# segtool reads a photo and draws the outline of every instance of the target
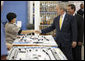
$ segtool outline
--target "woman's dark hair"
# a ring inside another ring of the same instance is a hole
[[[7,18],[9,22],[13,21],[11,20],[17,17],[15,13],[10,12],[7,14]]]

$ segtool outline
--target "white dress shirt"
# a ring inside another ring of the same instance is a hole
[[[60,16],[64,16],[62,18],[62,22],[61,27],[61,29],[64,21],[64,20],[66,13],[65,11],[63,15]]]

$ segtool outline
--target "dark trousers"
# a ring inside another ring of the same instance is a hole
[[[73,59],[76,60],[81,60],[81,47],[83,46],[77,46],[74,48],[72,48]]]
[[[72,55],[73,57],[72,52],[72,47],[70,42],[68,41],[56,41],[58,45],[58,46],[67,58],[69,60],[73,60],[73,58]]]

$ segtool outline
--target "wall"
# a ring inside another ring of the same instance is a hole
[[[4,1],[3,9],[1,14],[1,18],[2,22],[6,22],[7,21],[6,16],[8,12],[13,12],[17,14],[17,19],[16,17],[17,21],[19,21],[17,20],[22,21],[22,27],[21,28],[25,30],[28,28],[26,28],[28,23],[27,21],[28,21],[27,17],[28,17],[27,13],[28,15],[27,10],[27,1]]]

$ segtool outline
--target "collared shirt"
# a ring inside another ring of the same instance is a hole
[[[7,52],[6,42],[5,37],[5,31],[4,26],[1,22],[1,56],[9,54]]]
[[[81,10],[84,12],[84,9]]]
[[[64,17],[62,17],[62,21],[61,28],[62,28],[63,23],[66,13],[65,11],[63,15],[60,15]]]
[[[76,13],[74,13],[73,15],[74,17]]]

